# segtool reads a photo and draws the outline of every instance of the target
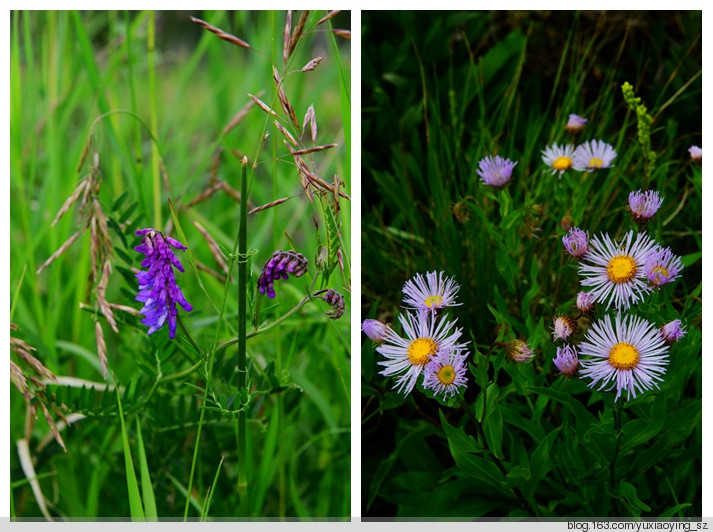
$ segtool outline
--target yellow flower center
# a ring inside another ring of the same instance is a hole
[[[657,266],[651,269],[651,276],[654,280],[654,284],[658,284],[668,277],[669,273],[665,268],[660,266]]]
[[[552,167],[556,170],[561,171],[566,170],[571,167],[572,163],[572,158],[565,156],[560,156],[552,163]]]
[[[434,295],[427,298],[426,298],[424,302],[427,307],[431,308],[435,308],[441,305],[443,301],[443,297],[439,295]]]
[[[603,165],[603,161],[599,158],[591,158],[589,162],[589,167],[599,168],[600,167]]]
[[[619,342],[612,347],[609,354],[609,363],[615,368],[621,370],[626,370],[634,368],[638,365],[639,359],[639,353],[635,346],[629,343],[623,342]]]
[[[637,265],[635,260],[628,255],[618,255],[611,259],[607,267],[607,275],[612,282],[619,283],[627,282],[634,278],[637,271]]]
[[[437,347],[435,342],[430,338],[418,338],[411,342],[408,349],[407,356],[414,365],[422,365],[428,362],[431,355],[434,355]]]
[[[455,380],[456,374],[453,366],[444,366],[438,371],[437,376],[440,382],[445,385],[449,385]]]

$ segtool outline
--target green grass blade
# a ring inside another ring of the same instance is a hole
[[[157,521],[158,516],[155,499],[148,466],[142,435],[140,421],[138,416],[136,420],[137,430],[137,439],[139,455],[139,460],[143,501],[147,521]]]
[[[223,455],[216,471],[212,485],[208,493],[204,502],[203,508],[201,512],[201,521],[205,522],[210,510],[210,506],[212,501],[213,494],[215,493],[217,482],[225,455]]]
[[[132,461],[131,454],[122,406],[118,387],[115,381],[115,388],[117,391],[117,400],[122,432],[122,445],[124,454],[127,486],[129,496],[130,512],[133,521],[144,520],[145,516],[141,502],[141,497]]]

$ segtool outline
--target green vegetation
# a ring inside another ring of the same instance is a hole
[[[13,12],[11,19],[11,319],[13,336],[11,410],[11,505],[13,518],[129,517],[136,520],[242,518],[344,519],[350,512],[350,184],[350,44],[337,29],[349,28],[349,13],[302,12],[201,12],[193,22],[188,12]],[[139,314],[137,274],[145,257],[134,250],[143,240],[134,231],[151,226],[188,247],[175,252],[186,272],[173,271],[192,311],[180,309],[174,339],[165,326],[149,336]],[[276,281],[274,300],[258,292],[257,278],[275,250],[294,250],[308,259],[305,276]],[[322,299],[327,288],[345,295],[346,311],[340,319],[329,319],[330,305]],[[248,238],[237,238],[240,224]]]

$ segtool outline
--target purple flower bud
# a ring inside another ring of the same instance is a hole
[[[686,333],[682,328],[680,318],[668,323],[661,327],[660,331],[662,336],[667,343],[671,344],[677,341],[683,337]]]
[[[270,299],[276,296],[273,285],[274,282],[280,279],[287,280],[290,274],[294,277],[301,277],[307,270],[307,260],[302,254],[292,251],[284,251],[276,250],[265,264],[257,283],[260,293],[267,294]]]
[[[690,156],[693,161],[701,161],[702,159],[702,149],[696,145],[692,146],[688,149]]]
[[[326,312],[326,315],[331,319],[336,319],[340,318],[343,314],[345,309],[344,296],[338,292],[330,288],[324,295],[322,299],[330,305],[331,309]]]
[[[590,292],[585,292],[583,291],[578,293],[577,298],[576,305],[578,309],[582,312],[588,312],[592,310],[594,306],[594,295]]]
[[[514,168],[517,163],[499,156],[488,156],[479,161],[479,168],[476,172],[481,178],[481,180],[484,184],[496,187],[503,187],[510,179]]]
[[[573,227],[569,231],[567,235],[563,236],[562,241],[564,246],[568,253],[576,258],[580,258],[588,252],[589,248],[589,244],[588,233],[583,231],[577,227]]]
[[[509,341],[505,345],[506,354],[510,359],[512,361],[518,363],[526,363],[531,361],[535,356],[534,352],[527,344],[524,340],[517,339]]]
[[[570,114],[568,121],[565,128],[568,133],[576,133],[581,131],[584,127],[588,120],[575,114]]]
[[[387,335],[388,329],[386,325],[380,321],[373,319],[366,319],[362,324],[362,331],[373,341],[378,343],[383,342]]]
[[[155,332],[168,322],[170,338],[174,338],[176,329],[177,303],[187,312],[192,311],[192,306],[187,302],[180,289],[176,283],[172,266],[183,272],[184,268],[170,247],[183,250],[188,248],[173,238],[166,237],[160,232],[152,228],[140,229],[135,234],[143,237],[142,243],[134,249],[147,256],[140,264],[149,271],[141,271],[135,275],[139,282],[139,290],[136,300],[145,303],[140,312],[146,317],[141,322],[149,327],[148,334]]]
[[[647,220],[653,216],[661,206],[663,199],[659,197],[658,191],[650,190],[644,191],[638,190],[629,194],[629,205],[632,213],[637,221]]]
[[[579,363],[576,346],[565,345],[565,346],[557,348],[557,354],[553,361],[555,365],[564,376],[571,376],[577,373]]]

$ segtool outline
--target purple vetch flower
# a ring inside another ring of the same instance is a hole
[[[566,131],[572,134],[580,132],[584,127],[588,120],[575,114],[570,114],[568,121],[565,127]]]
[[[308,260],[302,254],[292,251],[286,251],[276,250],[265,264],[262,272],[257,282],[260,293],[267,294],[270,299],[276,296],[273,285],[274,281],[281,279],[287,280],[290,274],[294,277],[299,277],[306,273]]]
[[[326,312],[327,317],[331,319],[339,319],[344,313],[345,307],[344,296],[338,292],[332,289],[328,289],[322,298],[326,302],[330,305],[331,309]]]
[[[582,312],[588,312],[592,310],[594,306],[594,297],[592,293],[582,291],[578,293],[576,303],[577,308]]]
[[[187,302],[180,289],[176,283],[172,267],[176,267],[179,271],[183,272],[184,268],[170,247],[181,250],[188,249],[184,245],[152,228],[147,228],[135,231],[136,236],[143,236],[142,243],[134,249],[147,256],[140,265],[149,271],[141,271],[135,275],[139,282],[139,291],[136,300],[145,303],[140,312],[146,317],[141,322],[149,327],[148,334],[152,334],[168,322],[170,338],[174,338],[176,327],[177,303],[187,312],[192,311],[192,306]]]
[[[682,329],[682,324],[680,319],[676,319],[666,324],[660,328],[661,335],[667,343],[671,344],[677,341],[683,337],[687,333]]]
[[[655,286],[659,287],[672,281],[680,276],[679,274],[682,267],[681,259],[668,248],[660,248],[660,247],[651,251],[644,260],[644,265],[645,271],[650,283]]]
[[[387,326],[382,322],[378,320],[372,319],[365,319],[362,324],[362,331],[366,334],[368,338],[375,342],[379,343],[384,341],[388,332]]]
[[[485,184],[500,188],[509,182],[514,167],[517,163],[499,156],[487,156],[479,161],[479,169],[475,172],[481,177],[481,181]]]
[[[629,195],[629,205],[632,213],[637,221],[647,220],[653,216],[661,206],[663,199],[659,197],[658,191],[652,190],[643,191],[637,190],[636,192],[632,191]]]
[[[588,233],[576,227],[574,227],[569,230],[568,234],[562,237],[562,241],[565,248],[569,254],[578,259],[585,255],[589,249],[589,240]]]
[[[693,145],[688,149],[690,156],[693,161],[701,161],[702,159],[702,150],[700,147]]]
[[[576,346],[566,345],[562,347],[558,347],[556,356],[553,360],[554,364],[563,375],[567,376],[571,376],[577,373],[579,365],[578,355]]]

